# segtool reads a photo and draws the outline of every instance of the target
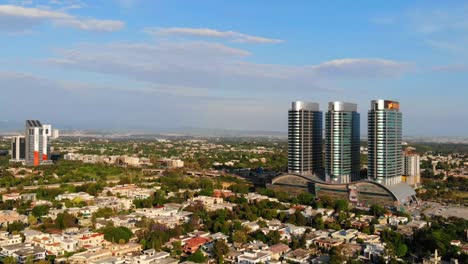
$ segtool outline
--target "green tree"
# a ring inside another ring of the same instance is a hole
[[[246,232],[242,230],[237,230],[232,233],[232,240],[234,243],[238,243],[243,244],[247,242],[248,238]]]
[[[37,218],[41,217],[48,214],[50,209],[51,208],[47,205],[37,205],[39,206],[35,206],[32,210],[32,215],[33,215]]]
[[[23,223],[19,222],[16,221],[16,222],[11,223],[7,225],[7,231],[10,233],[12,233],[16,231],[17,232],[21,231],[25,229],[25,227]]]
[[[382,207],[378,205],[371,205],[369,212],[370,214],[375,216],[378,217],[379,217],[385,214],[386,211],[385,208]]]
[[[192,254],[187,257],[187,260],[190,261],[197,263],[203,263],[207,260],[206,259],[201,250],[199,249],[194,253]]]
[[[4,264],[16,264],[17,262],[15,258],[11,256],[4,258],[3,261]]]
[[[312,220],[312,227],[313,227],[320,230],[325,228],[325,226],[323,220],[322,215],[323,214],[319,213],[315,215]]]
[[[35,216],[31,214],[31,215],[28,216],[28,221],[29,225],[33,226],[37,224],[38,221],[36,217]]]
[[[349,207],[349,205],[348,201],[344,200],[336,200],[334,206],[334,208],[335,210],[340,212],[343,211],[347,212]]]
[[[227,244],[226,244],[224,240],[216,240],[213,246],[214,257],[219,264],[224,262],[224,256],[229,253],[229,248]]]
[[[34,262],[34,257],[32,255],[28,255],[30,256],[27,256],[26,261],[23,263],[28,264],[33,264]]]
[[[133,235],[132,231],[129,229],[125,227],[115,227],[111,225],[105,227],[100,230],[104,235],[104,237],[107,241],[115,243],[120,242],[121,240],[127,243]]]
[[[271,231],[266,235],[267,241],[267,242],[269,245],[273,245],[279,243],[281,239],[281,234],[276,230],[272,231]]]
[[[67,212],[63,212],[65,213],[59,213],[56,218],[55,223],[56,228],[60,229],[64,229],[77,226],[77,221],[78,221],[76,217],[72,215]]]

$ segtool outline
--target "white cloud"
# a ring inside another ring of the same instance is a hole
[[[94,31],[116,31],[122,29],[124,25],[123,21],[109,20],[104,20],[89,18],[83,18],[74,16],[63,11],[53,10],[43,8],[18,6],[14,5],[0,5],[0,29],[8,31],[22,31],[47,21],[50,21],[56,25],[72,27],[83,30]]]
[[[159,36],[188,36],[197,37],[214,38],[227,39],[234,42],[247,43],[280,43],[284,40],[268,38],[257,36],[249,35],[233,31],[221,31],[213,29],[205,28],[188,28],[172,27],[170,28],[151,28],[145,29],[145,32]]]
[[[337,80],[380,78],[392,78],[397,77],[411,70],[411,64],[378,58],[372,59],[355,58],[330,61],[314,65],[297,66],[276,64],[263,64],[247,61],[250,52],[216,43],[187,41],[179,42],[163,41],[156,44],[140,43],[111,43],[103,45],[83,44],[71,49],[57,50],[55,56],[45,60],[50,65],[88,72],[107,74],[170,87],[191,87],[195,90],[207,89],[212,96],[237,96],[247,94],[252,97],[279,94],[285,91],[298,92],[312,91],[324,93],[333,93],[340,89],[335,86]]]
[[[431,71],[436,72],[445,72],[454,73],[467,72],[468,70],[468,65],[459,63],[453,63],[455,64],[439,65],[431,68]]]
[[[58,20],[53,22],[56,24],[62,26],[68,26],[83,30],[90,31],[117,31],[123,28],[124,24],[122,21],[110,20],[86,19],[69,19],[65,20]]]
[[[334,75],[359,78],[362,77],[393,77],[401,75],[414,67],[414,65],[410,63],[400,62],[390,60],[375,58],[347,58],[345,59],[340,59],[328,61],[312,67],[313,70],[319,74]]]
[[[29,18],[38,19],[36,18],[43,19],[73,19],[72,16],[64,13],[35,8],[33,8],[11,5],[0,5],[0,15],[9,16]]]

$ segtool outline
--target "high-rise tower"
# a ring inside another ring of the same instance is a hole
[[[27,120],[26,123],[25,146],[25,157],[26,165],[31,166],[38,166],[43,164],[50,163],[50,151],[49,138],[51,134],[51,125],[42,125],[40,121],[36,120]]]
[[[328,111],[325,117],[326,121],[325,130],[325,171],[326,181],[334,183],[347,183],[358,179],[360,170],[360,116],[357,112],[357,105],[352,103],[340,102],[330,102]]]
[[[322,168],[322,114],[319,110],[319,106],[318,103],[297,101],[292,102],[292,106],[288,113],[288,170],[290,173],[311,174],[321,175]]]
[[[402,140],[402,114],[399,110],[399,102],[387,100],[373,100],[371,103],[371,108],[368,113],[368,177],[372,180],[386,185],[390,185],[400,183],[403,169]]]
[[[12,138],[11,145],[11,162],[24,162],[26,154],[25,156],[25,153],[26,149],[25,142],[25,137],[23,136],[16,136]]]

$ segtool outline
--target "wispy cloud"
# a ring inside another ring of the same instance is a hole
[[[466,72],[468,71],[468,65],[466,64],[457,63],[455,64],[440,65],[438,66],[432,67],[432,69],[431,70],[435,72],[449,72],[453,73]]]
[[[409,24],[415,31],[426,34],[430,34],[443,32],[463,30],[468,30],[468,18],[466,15],[468,11],[468,6],[462,6],[447,8],[419,9],[415,9],[408,11],[407,16],[407,21]]]
[[[47,21],[52,22],[54,25],[72,27],[82,30],[95,31],[116,31],[122,29],[124,26],[124,22],[116,20],[105,20],[90,18],[85,18],[79,17],[69,14],[64,11],[33,7],[27,7],[16,5],[0,5],[0,29],[8,31],[23,31]]]
[[[338,76],[353,78],[368,78],[391,77],[397,77],[415,68],[413,63],[395,61],[386,59],[374,58],[347,58],[345,59],[340,59],[328,61],[318,65],[312,66],[312,70],[321,75]]]
[[[206,28],[190,28],[173,27],[169,28],[148,28],[144,30],[145,32],[159,36],[187,36],[196,37],[211,38],[226,39],[233,42],[248,43],[278,43],[285,42],[282,40],[250,35],[234,31],[222,31],[214,29]]]
[[[335,93],[338,89],[333,82],[337,80],[392,78],[405,74],[412,69],[411,63],[401,62],[377,58],[353,58],[333,60],[313,65],[296,66],[277,64],[263,64],[247,61],[250,52],[217,43],[196,41],[164,41],[156,44],[140,43],[110,43],[102,45],[92,44],[83,44],[70,49],[56,50],[56,56],[47,59],[46,63],[52,66],[89,72],[107,74],[170,87],[192,87],[194,91],[199,90],[214,96],[229,94],[235,96],[246,93],[250,96],[260,96],[266,92],[279,94],[292,90],[305,92],[310,91],[325,93]]]

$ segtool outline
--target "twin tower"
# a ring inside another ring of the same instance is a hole
[[[288,172],[306,175],[315,175],[331,183],[348,183],[360,179],[360,115],[357,111],[357,105],[353,103],[339,102],[330,102],[325,117],[325,131],[323,136],[323,115],[317,103],[294,101],[288,115]],[[399,111],[399,102],[387,100],[373,100],[368,115],[368,171],[367,178],[385,185],[393,185],[401,182],[403,165],[402,146],[402,115]]]

